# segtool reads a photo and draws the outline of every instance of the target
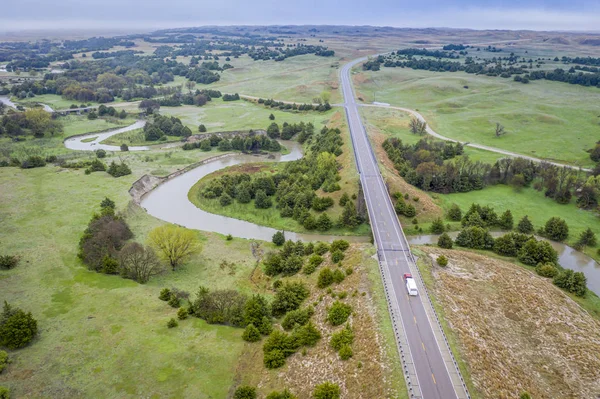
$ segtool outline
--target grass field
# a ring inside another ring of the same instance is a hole
[[[461,72],[444,73],[398,68],[383,68],[378,72],[355,72],[353,76],[358,96],[366,102],[377,101],[418,110],[423,114],[432,128],[440,134],[454,139],[487,145],[541,158],[583,166],[593,166],[586,150],[593,147],[600,132],[600,120],[596,104],[600,101],[600,92],[597,88],[572,85],[558,82],[534,81],[527,85],[497,77],[477,76]],[[499,138],[494,135],[496,121],[506,127],[507,134]]]
[[[82,103],[73,100],[69,100],[63,99],[60,95],[52,94],[46,94],[42,95],[37,95],[34,97],[21,100],[14,97],[12,99],[13,102],[24,105],[29,104],[42,103],[48,105],[55,110],[66,109],[70,108],[73,103],[78,106]],[[95,102],[86,102],[85,105],[90,104],[94,106],[100,105]]]
[[[196,397],[225,397],[230,385],[236,361],[242,349],[241,330],[218,326],[211,326],[196,318],[183,322],[178,329],[166,329],[166,322],[176,312],[156,297],[161,288],[174,286],[193,292],[208,281],[215,287],[237,286],[244,290],[249,290],[247,277],[254,266],[248,242],[241,240],[230,242],[209,234],[200,234],[204,249],[179,271],[167,274],[143,286],[116,276],[107,276],[90,272],[82,267],[76,256],[78,239],[92,213],[105,195],[115,199],[122,210],[129,200],[127,190],[137,176],[131,175],[117,180],[102,172],[87,176],[81,171],[61,171],[53,166],[34,170],[0,169],[0,189],[4,194],[0,200],[3,252],[22,255],[22,262],[14,271],[2,272],[2,299],[32,311],[37,319],[41,330],[38,338],[27,348],[10,354],[15,363],[0,376],[1,383],[10,387],[16,397]],[[139,210],[124,213],[138,241],[144,241],[147,231],[161,223]],[[218,269],[219,260],[225,255],[227,260],[238,265],[234,277]]]
[[[32,155],[46,156],[51,155],[76,154],[76,152],[65,148],[63,143],[64,139],[76,135],[87,133],[100,132],[129,125],[135,122],[135,119],[128,118],[123,120],[115,118],[88,120],[86,116],[74,115],[58,118],[62,124],[64,129],[62,134],[40,138],[35,138],[32,136],[27,136],[24,141],[15,142],[6,137],[0,137],[0,154],[8,158],[15,157],[22,159]],[[91,153],[79,153],[83,156],[87,156]]]
[[[291,57],[281,62],[271,61],[254,61],[249,57],[244,55],[237,59],[233,58],[228,63],[232,64],[234,68],[222,72],[220,80],[208,86],[198,85],[197,88],[206,88],[217,89],[225,93],[236,93],[266,98],[299,102],[312,102],[312,98],[319,97],[324,91],[330,93],[330,103],[336,103],[342,99],[338,89],[338,67],[333,67],[338,61],[338,57],[321,57],[313,55],[306,55]]]
[[[191,106],[171,107],[161,107],[160,114],[174,116],[181,119],[182,123],[190,128],[194,134],[198,133],[198,126],[203,123],[209,132],[230,131],[256,129],[266,129],[272,122],[277,122],[280,126],[285,122],[291,123],[312,122],[318,130],[329,121],[335,110],[324,112],[291,112],[272,109],[244,100],[225,102],[220,99],[214,99],[202,107]],[[270,113],[276,117],[274,121],[269,120]]]

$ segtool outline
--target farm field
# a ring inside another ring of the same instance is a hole
[[[593,87],[584,87],[549,81],[535,81],[527,85],[497,77],[477,76],[461,72],[445,73],[398,68],[383,68],[379,72],[355,71],[353,76],[357,95],[367,103],[377,101],[417,110],[425,117],[429,124],[437,133],[457,140],[487,145],[536,157],[586,167],[593,166],[587,151],[595,145],[596,140],[593,136],[600,134],[600,120],[596,105],[600,100],[600,90]],[[501,123],[508,131],[504,136],[496,137],[494,133],[496,123]]]

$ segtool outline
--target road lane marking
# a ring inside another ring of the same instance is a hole
[[[424,351],[426,351],[425,347],[423,342],[422,341],[422,346]]]
[[[414,318],[414,323],[417,324],[416,317],[415,315]]]
[[[434,384],[438,385],[437,384],[437,383],[435,379],[434,375],[432,372],[432,377]]]

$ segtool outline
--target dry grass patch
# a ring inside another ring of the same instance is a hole
[[[341,284],[331,286],[333,293],[347,292],[348,296],[339,300],[352,306],[353,312],[348,321],[351,325],[355,336],[352,346],[353,357],[343,362],[329,344],[331,335],[343,329],[344,325],[333,327],[326,321],[327,309],[336,299],[325,290],[317,288],[316,284],[318,272],[325,267],[338,268],[331,263],[328,253],[325,262],[311,276],[297,275],[292,280],[303,280],[310,288],[311,294],[303,306],[313,305],[316,311],[310,319],[323,336],[315,347],[302,349],[287,359],[284,367],[274,370],[268,370],[264,367],[262,348],[264,341],[246,345],[236,372],[236,383],[258,386],[259,397],[277,389],[287,388],[300,398],[310,398],[315,386],[326,381],[337,383],[341,388],[343,398],[394,398],[399,396],[392,386],[392,370],[389,365],[390,360],[386,350],[381,328],[377,324],[377,310],[372,298],[371,286],[365,264],[365,244],[354,244],[346,252],[346,257],[342,263],[342,271],[351,266],[354,270]]]
[[[461,356],[469,365],[472,381],[484,397],[517,397],[525,390],[535,398],[597,398],[600,391],[600,322],[592,317],[568,296],[550,282],[521,267],[508,262],[469,252],[425,247],[424,251],[434,260],[442,253],[450,260],[446,268],[433,267],[433,293],[444,310],[445,318],[458,339]]]

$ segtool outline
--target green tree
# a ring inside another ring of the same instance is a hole
[[[341,347],[338,353],[340,357],[341,360],[346,360],[350,359],[353,355],[353,353],[352,349],[350,345],[345,345]]]
[[[337,263],[341,262],[344,258],[345,257],[344,253],[340,250],[335,250],[331,252],[331,259],[333,263]]]
[[[267,395],[266,399],[299,399],[289,391],[286,388],[285,390],[281,392],[275,391],[272,392],[268,395]]]
[[[477,249],[492,249],[494,244],[494,240],[487,230],[481,227],[475,226],[471,226],[464,229],[459,233],[455,241],[456,244],[463,247]]]
[[[330,382],[326,382],[316,386],[313,395],[313,399],[339,399],[341,395],[340,387],[336,384]]]
[[[569,269],[565,269],[556,275],[553,280],[553,283],[557,286],[563,289],[580,297],[585,296],[587,289],[587,285],[586,287],[587,280],[585,276],[582,272],[575,272]]]
[[[443,233],[438,239],[437,245],[441,248],[448,249],[452,249],[453,245],[453,241],[451,237],[446,233]]]
[[[506,210],[500,217],[498,222],[500,227],[505,230],[512,230],[513,226],[514,223],[512,214],[510,210]]]
[[[272,206],[272,202],[270,198],[267,195],[264,190],[260,189],[256,191],[255,196],[255,207],[259,209],[267,209],[271,207]]]
[[[336,300],[328,310],[327,319],[331,325],[336,326],[340,325],[345,323],[352,312],[352,307],[349,305]]]
[[[0,399],[10,399],[10,391],[7,387],[1,386],[0,387]]]
[[[334,280],[333,273],[330,268],[322,268],[320,272],[318,278],[317,286],[320,288],[325,288],[332,284]]]
[[[319,217],[316,222],[317,224],[317,229],[320,231],[325,231],[329,230],[332,226],[333,224],[331,220],[327,214],[326,213],[322,213]]]
[[[438,218],[433,221],[431,225],[430,230],[432,234],[440,234],[444,233],[445,229],[445,226],[441,218]]]
[[[448,264],[448,259],[443,255],[441,255],[437,257],[436,261],[438,265],[442,267],[446,267]]]
[[[563,241],[568,237],[569,231],[568,225],[567,225],[565,220],[557,217],[551,217],[546,223],[543,231],[545,236],[553,240],[558,241]]]
[[[0,375],[6,367],[9,362],[9,358],[7,352],[0,350]]]
[[[207,132],[207,129],[205,125],[204,124],[200,124],[199,127],[199,131],[200,133],[204,133]]]
[[[277,246],[282,246],[285,242],[285,236],[283,232],[282,231],[278,231],[273,235],[272,240],[272,242]]]
[[[250,324],[248,325],[247,325],[242,336],[243,340],[247,341],[248,342],[256,342],[260,340],[261,339],[261,335],[259,331],[254,325],[255,324]]]
[[[271,305],[271,309],[274,316],[278,317],[291,310],[298,309],[304,300],[309,296],[310,292],[304,284],[300,282],[287,282],[276,291],[275,297]]]
[[[526,214],[519,222],[517,226],[517,231],[524,234],[532,234],[534,231],[534,227]]]
[[[178,309],[177,316],[179,320],[184,320],[188,318],[188,309],[184,307],[181,307]]]
[[[247,386],[241,386],[236,389],[236,390],[234,394],[234,399],[255,399],[257,398],[256,389],[255,387]]]
[[[462,212],[460,208],[457,204],[452,204],[450,208],[447,213],[447,216],[449,220],[454,221],[460,221],[462,218]]]
[[[589,227],[584,231],[582,232],[578,240],[575,245],[575,249],[576,248],[580,250],[588,246],[592,247],[596,246],[597,242],[597,239],[595,233]]]
[[[345,324],[347,325],[340,331],[336,333],[332,334],[330,341],[330,345],[334,350],[338,351],[345,345],[351,345],[354,340],[354,334],[349,324]]]
[[[275,120],[275,118],[274,114],[271,113],[269,116],[270,121],[271,120]]]
[[[22,310],[18,308],[14,308],[5,301],[2,315],[0,317],[0,346],[4,346],[10,349],[17,349],[27,346],[37,334],[38,331],[37,322],[33,317],[31,312],[26,313]]]
[[[530,238],[518,252],[518,259],[525,264],[535,266],[539,263],[546,264],[551,263],[556,264],[558,257],[557,253],[551,245],[551,244],[545,241],[538,241],[534,238]]]
[[[270,307],[265,297],[259,294],[254,294],[251,298],[247,300],[244,306],[244,320],[246,324],[252,324],[256,326],[261,325],[264,317],[270,319],[271,315]]]
[[[222,192],[224,193],[220,196],[219,201],[220,205],[223,207],[230,205],[233,201],[232,197],[230,196],[225,192]]]

